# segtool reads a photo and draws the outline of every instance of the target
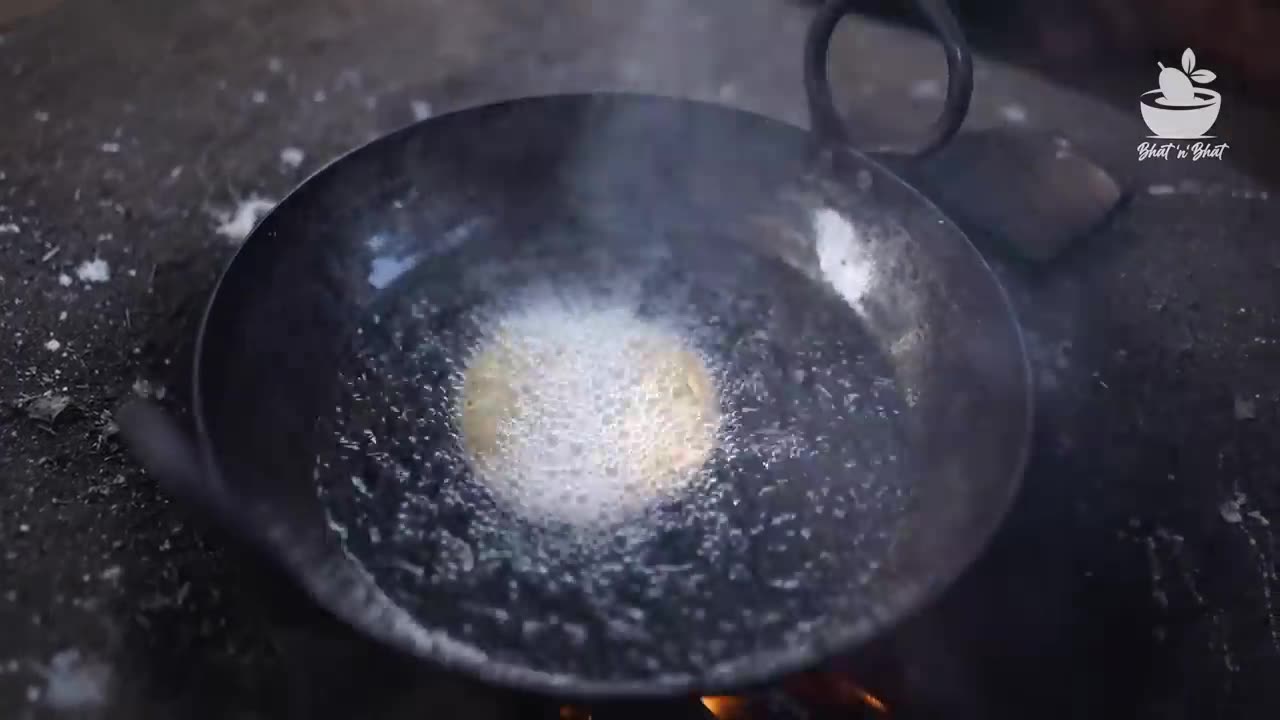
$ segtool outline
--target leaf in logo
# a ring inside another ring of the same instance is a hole
[[[1184,72],[1191,75],[1195,67],[1195,56],[1193,51],[1189,48],[1186,48],[1182,56],[1182,65]]]
[[[1204,84],[1211,82],[1216,79],[1216,74],[1209,70],[1205,69],[1200,69],[1191,74],[1191,78],[1197,82]]]

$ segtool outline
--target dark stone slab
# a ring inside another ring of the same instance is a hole
[[[555,90],[626,89],[708,98],[803,124],[798,54],[808,9],[780,2],[679,2],[534,4],[392,0],[285,3],[250,0],[161,4],[126,0],[110,4],[67,3],[2,30],[0,80],[5,132],[0,135],[0,321],[0,482],[0,708],[13,717],[65,716],[55,706],[102,718],[274,718],[309,714],[414,716],[446,695],[412,670],[389,672],[340,641],[296,618],[250,567],[194,528],[121,453],[108,412],[130,392],[148,392],[181,407],[194,318],[234,243],[223,234],[243,200],[277,198],[330,157],[428,112]],[[1226,99],[1227,160],[1137,162],[1135,148],[1145,137],[1136,97],[1156,81],[1145,66],[1103,102],[1001,65],[979,63],[973,128],[1015,124],[1057,133],[1129,181],[1134,196],[1104,228],[1040,267],[1000,266],[1027,330],[1038,382],[1037,448],[1020,501],[987,555],[938,607],[889,643],[914,671],[923,702],[986,712],[985,717],[1271,718],[1280,711],[1280,625],[1277,566],[1280,363],[1280,203],[1234,165],[1273,143],[1274,118]],[[832,74],[850,118],[869,135],[905,132],[928,123],[940,92],[941,54],[917,36],[865,21],[840,32]],[[501,695],[470,688],[449,709],[498,716]]]

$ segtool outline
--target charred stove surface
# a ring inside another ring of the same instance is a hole
[[[8,340],[0,354],[0,708],[6,717],[191,718],[367,717],[541,718],[564,702],[523,698],[385,662],[338,629],[301,622],[296,598],[273,611],[266,587],[244,562],[215,549],[118,450],[108,411],[135,391],[179,403],[195,318],[217,272],[262,210],[333,155],[418,117],[500,98],[561,90],[626,89],[714,99],[802,124],[798,51],[809,10],[771,0],[680,2],[531,4],[390,0],[283,3],[249,0],[160,4],[123,0],[109,4],[69,3],[0,28],[0,83],[5,131],[0,139],[0,330]],[[1021,124],[1057,130],[1131,180],[1133,198],[1104,233],[1074,247],[1050,267],[1002,269],[1027,330],[1040,395],[1037,444],[1023,494],[989,552],[936,608],[869,653],[894,660],[851,667],[848,676],[883,696],[893,717],[910,717],[899,696],[925,708],[922,717],[1027,718],[1275,718],[1280,706],[1280,578],[1277,569],[1280,361],[1280,201],[1226,161],[1137,163],[1135,149],[1146,133],[1135,106],[1152,68],[1112,68],[1123,90],[1104,104],[1000,65],[978,63],[974,125]],[[938,100],[941,58],[933,44],[875,23],[841,32],[831,74],[851,118],[869,133],[927,123]],[[1216,129],[1241,159],[1275,143],[1276,118],[1232,96]]]

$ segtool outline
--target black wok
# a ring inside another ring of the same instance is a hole
[[[368,144],[316,173],[263,219],[228,267],[210,302],[198,340],[194,385],[195,444],[148,406],[135,404],[120,413],[126,439],[151,473],[285,571],[337,618],[401,651],[496,683],[563,696],[649,696],[725,690],[769,679],[860,645],[936,595],[975,558],[1009,507],[1025,461],[1031,416],[1028,371],[1019,331],[1001,287],[960,229],[883,163],[848,147],[827,86],[825,60],[830,35],[849,3],[832,1],[815,19],[805,52],[814,134],[755,114],[685,100],[626,94],[563,95],[501,102],[426,120]],[[674,310],[693,320],[697,345],[719,366],[737,449],[707,459],[703,483],[599,533],[542,524],[501,507],[461,459],[449,409],[458,359],[475,336],[475,319],[536,286],[556,292],[571,285],[606,294],[628,286],[641,314]],[[943,114],[913,155],[926,156],[953,136],[968,108],[972,68],[958,29],[942,1],[919,2],[946,43],[950,84]],[[903,166],[922,161],[900,152],[880,158]]]

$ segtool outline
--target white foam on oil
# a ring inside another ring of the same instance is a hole
[[[673,327],[638,316],[634,309],[620,302],[590,299],[586,295],[576,298],[548,296],[492,320],[465,366],[455,396],[459,399],[457,416],[468,458],[477,474],[499,501],[528,519],[586,526],[616,523],[686,489],[719,442],[721,419],[719,391],[705,358]]]

